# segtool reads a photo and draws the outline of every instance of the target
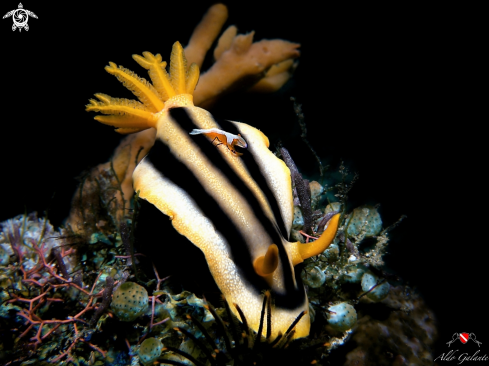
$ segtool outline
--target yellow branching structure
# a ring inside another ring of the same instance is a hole
[[[263,40],[253,43],[254,31],[247,34],[239,34],[236,26],[232,25],[223,32],[213,53],[215,62],[209,70],[203,74],[194,94],[194,104],[204,108],[210,108],[223,94],[240,89],[256,92],[272,92],[277,90],[289,80],[296,65],[293,60],[301,54],[298,50],[300,44],[294,43],[279,39],[269,40]],[[216,4],[210,8],[199,25],[195,29],[185,50],[186,55],[189,62],[194,62],[200,67],[207,52],[218,35],[228,16],[227,8],[222,4]]]
[[[201,82],[197,88],[194,100],[197,105],[206,108],[213,105],[223,94],[238,89],[246,89],[256,92],[272,92],[278,90],[290,78],[294,65],[293,60],[300,54],[297,48],[301,45],[278,39],[272,40],[263,40],[253,43],[254,31],[247,34],[237,34],[237,27],[231,26],[222,35],[214,52],[215,62],[212,66],[201,78]]]
[[[105,68],[107,72],[113,75],[141,101],[139,102],[123,98],[114,98],[102,93],[95,94],[99,101],[91,99],[86,111],[100,112],[107,115],[95,116],[96,120],[105,124],[117,127],[116,131],[120,133],[134,133],[154,127],[158,119],[158,113],[164,109],[165,102],[178,95],[187,95],[190,100],[199,78],[199,68],[194,62],[187,71],[187,61],[182,47],[178,41],[173,46],[170,61],[170,73],[165,70],[167,63],[163,61],[160,54],[154,55],[149,52],[143,52],[143,56],[132,55],[136,62],[148,71],[152,84],[129,70],[112,62]]]

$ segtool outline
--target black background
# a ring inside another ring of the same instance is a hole
[[[448,351],[445,344],[455,332],[474,332],[485,348],[489,344],[483,300],[487,287],[487,243],[485,171],[487,156],[482,128],[487,119],[478,114],[482,98],[478,64],[483,44],[476,42],[482,28],[477,16],[478,9],[438,8],[407,4],[383,7],[331,6],[326,3],[321,10],[305,1],[289,7],[250,1],[229,6],[229,24],[236,24],[242,33],[256,30],[255,38],[281,38],[301,43],[301,58],[293,80],[274,96],[234,95],[212,111],[221,117],[245,122],[261,129],[275,142],[280,138],[305,173],[314,174],[314,160],[302,144],[289,97],[294,95],[302,105],[312,145],[336,170],[342,158],[361,177],[351,193],[352,206],[367,203],[380,203],[384,224],[389,225],[405,214],[408,218],[394,231],[386,260],[389,268],[419,289],[438,317],[440,334],[438,353]],[[121,137],[96,121],[83,109],[94,93],[103,92],[115,97],[131,97],[124,87],[103,69],[111,60],[146,77],[146,73],[132,60],[131,54],[144,52],[161,53],[167,60],[174,41],[185,43],[211,2],[201,1],[197,6],[186,3],[139,1],[128,7],[112,2],[44,3],[29,1],[22,4],[39,17],[29,20],[30,31],[12,31],[12,18],[0,20],[1,57],[0,154],[1,220],[35,210],[40,213],[49,208],[49,218],[58,226],[68,213],[78,174],[96,164],[107,161]],[[16,1],[4,1],[0,13],[4,14],[18,6]]]

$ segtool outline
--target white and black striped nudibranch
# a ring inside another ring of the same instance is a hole
[[[136,61],[149,70],[154,87],[128,70],[111,65],[108,71],[114,74],[132,90],[143,103],[136,108],[128,108],[129,102],[98,94],[99,101],[92,101],[87,109],[102,112],[110,116],[96,116],[97,120],[116,127],[126,133],[140,131],[151,127],[156,128],[156,141],[150,152],[138,165],[133,173],[134,189],[139,192],[139,197],[147,200],[172,219],[174,228],[202,250],[216,282],[236,316],[240,318],[236,305],[242,310],[249,326],[255,331],[259,329],[264,292],[270,290],[274,305],[271,309],[271,334],[273,338],[285,333],[299,316],[293,339],[309,335],[308,301],[304,288],[293,267],[305,259],[323,252],[333,240],[338,226],[339,214],[332,219],[320,239],[307,244],[288,241],[293,218],[293,201],[290,172],[286,165],[268,149],[268,138],[259,130],[244,123],[225,121],[217,123],[209,112],[193,105],[191,94],[198,78],[198,68],[191,66],[187,72],[183,50],[178,42],[173,47],[169,76],[160,56],[144,52],[145,58],[135,56]],[[267,325],[262,322],[264,334],[269,333]],[[158,102],[163,108],[153,108]],[[242,148],[242,152],[236,151],[236,147]]]

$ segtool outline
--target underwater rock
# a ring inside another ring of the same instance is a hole
[[[78,261],[72,249],[68,249],[70,246],[66,240],[67,232],[63,229],[55,230],[46,218],[38,218],[36,211],[26,215],[19,215],[13,218],[0,223],[0,267],[1,271],[7,276],[12,277],[8,265],[20,259],[20,265],[23,271],[39,272],[35,269],[40,263],[40,256],[44,257],[45,263],[47,263],[55,252],[53,249],[62,248],[61,255],[57,261],[58,266],[65,272],[63,276],[73,272]],[[46,284],[51,278],[49,272],[44,271],[37,279],[38,284]],[[20,284],[15,288],[20,289],[23,285]],[[58,263],[60,259],[63,263]],[[14,267],[18,267],[15,263]]]
[[[138,353],[140,360],[144,365],[149,365],[156,361],[161,354],[163,347],[163,345],[161,341],[155,338],[146,338],[142,343],[139,348]]]
[[[339,248],[337,244],[333,243],[321,254],[328,263],[332,263],[338,260],[339,256]]]
[[[293,229],[292,227],[291,231],[290,236],[291,241],[305,243],[305,237],[300,233],[299,229]]]
[[[365,365],[433,365],[432,347],[437,336],[434,314],[426,305],[419,295],[403,285],[392,288],[387,298],[380,302],[378,306],[384,306],[383,312],[387,317],[384,321],[371,317],[368,312],[364,314],[359,312],[359,318],[352,339],[358,346],[347,354],[344,366]]]
[[[107,236],[102,233],[93,233],[90,238],[89,242],[87,243],[92,244],[103,243],[108,245],[112,245],[112,243],[107,237]]]
[[[327,205],[324,211],[325,214],[332,213],[330,212],[340,211],[341,207],[341,203],[339,202],[334,202],[332,203]]]
[[[359,235],[365,229],[365,237],[370,237],[375,236],[379,234],[382,228],[382,221],[377,209],[373,207],[367,206],[362,206],[364,207],[359,207],[353,210],[352,216],[350,221],[348,225],[348,235]]]
[[[321,185],[321,184],[316,181],[311,181],[309,184],[310,189],[311,193],[311,205],[314,209],[315,208],[319,202],[319,201],[324,190],[324,189]]]
[[[338,331],[345,331],[352,328],[356,324],[357,320],[357,314],[353,306],[345,302],[340,303],[332,306],[329,306],[328,311],[329,311],[328,318],[328,322],[330,326],[334,329]]]
[[[304,225],[304,220],[302,212],[299,206],[294,206],[294,212],[292,228],[298,230],[302,229],[302,228]]]
[[[27,215],[19,215],[13,218],[0,223],[0,246],[4,254],[2,254],[3,260],[7,260],[13,254],[22,256],[22,263],[24,270],[30,270],[35,267],[38,261],[38,253],[35,249],[42,246],[42,251],[46,259],[50,256],[53,248],[60,245],[59,238],[66,233],[55,230],[51,224],[45,219],[38,219],[36,211]],[[65,262],[69,263],[71,258],[65,257]],[[3,267],[8,264],[8,260],[7,263],[0,263]],[[70,270],[73,266],[69,264]]]
[[[326,280],[326,276],[320,268],[316,266],[314,266],[311,270],[307,271],[303,271],[301,275],[303,280],[305,284],[313,288],[317,288],[323,285]]]
[[[214,321],[214,318],[206,307],[206,303],[192,293],[187,291],[176,294],[171,294],[165,291],[162,298],[163,302],[155,307],[155,316],[159,319],[171,318],[161,326],[161,333],[166,333],[167,331],[176,327],[180,327],[193,333],[198,338],[204,337],[202,333],[199,329],[195,327],[192,321],[186,316],[192,315],[207,327]]]
[[[361,284],[362,286],[362,290],[366,292],[369,291],[366,296],[370,299],[376,302],[380,301],[386,298],[389,292],[390,286],[388,282],[384,282],[375,287],[372,291],[371,288],[381,281],[377,276],[370,272],[367,272],[363,275]]]
[[[357,265],[348,268],[342,278],[345,282],[354,283],[358,283],[362,281],[363,274],[365,273],[365,267],[357,264]]]
[[[133,321],[144,313],[148,306],[148,294],[145,288],[133,282],[126,282],[114,291],[111,307],[117,317],[123,321]]]
[[[130,202],[125,198],[120,182],[124,178],[128,168],[131,164],[129,150],[129,146],[121,146],[116,152],[118,153],[111,161],[93,168],[81,177],[81,182],[72,200],[72,205],[70,213],[66,221],[66,225],[75,233],[91,244],[95,244],[99,242],[111,244],[104,234],[113,233],[116,229],[124,220],[126,209],[129,208]]]
[[[0,265],[5,266],[9,264],[10,257],[9,253],[5,250],[3,246],[0,246]]]

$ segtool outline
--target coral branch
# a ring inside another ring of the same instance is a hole
[[[157,285],[156,289],[157,291],[160,290],[160,284],[167,279],[171,277],[169,276],[168,276],[162,279],[160,279],[159,275],[153,262],[153,269],[155,273],[155,275],[157,279]]]
[[[271,66],[287,60],[297,58],[301,53],[296,49],[301,46],[298,44],[278,39],[274,40],[262,40],[252,44],[253,36],[253,32],[245,35],[236,35],[231,43],[230,48],[223,52],[220,57],[216,62],[206,73],[202,74],[194,94],[194,104],[207,108],[216,102],[216,100],[224,94],[239,89],[245,89],[251,87],[264,77]]]
[[[87,344],[92,348],[97,351],[101,354],[104,359],[105,357],[107,352],[102,350],[98,347],[89,342],[84,339],[79,339],[82,341]]]
[[[63,260],[63,257],[61,252],[58,248],[54,248],[53,251],[53,253],[55,257],[58,264],[58,267],[66,280],[69,280],[70,278],[68,271],[65,264]]]
[[[228,11],[226,6],[222,4],[216,4],[211,6],[193,32],[186,48],[185,49],[185,53],[189,64],[196,63],[199,67],[201,67],[206,54],[209,50],[222,28],[228,16]]]

